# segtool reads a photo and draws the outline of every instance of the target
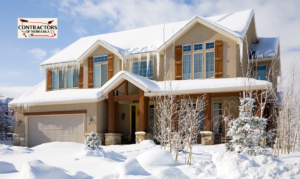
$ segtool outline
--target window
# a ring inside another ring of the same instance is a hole
[[[69,88],[78,87],[78,77],[79,79],[78,69],[68,69],[66,75],[66,88]]]
[[[203,78],[203,54],[201,53],[196,53],[198,54],[194,54],[194,79],[199,79]]]
[[[107,81],[107,64],[95,64],[94,67],[94,87],[100,87],[104,85]]]
[[[107,58],[108,60],[107,56],[102,56],[98,57],[94,57],[94,63],[103,62],[107,62]]]
[[[258,80],[266,80],[266,65],[262,65],[264,66],[255,66],[254,69],[254,78]]]
[[[194,51],[201,50],[203,49],[202,44],[195,44],[194,47]]]
[[[206,78],[213,78],[214,76],[214,52],[207,52],[206,55]]]
[[[133,62],[132,72],[135,74],[145,77],[153,77],[153,60],[149,60],[149,63],[148,72],[147,69],[147,61],[143,61]],[[147,73],[145,72],[147,71]]]
[[[206,49],[213,49],[214,47],[214,42],[210,42],[212,43],[206,43]]]
[[[191,45],[187,45],[183,46],[183,52],[190,52],[191,50]]]
[[[186,80],[191,79],[191,54],[185,54],[187,55],[183,55],[183,80]]]
[[[94,57],[94,76],[93,80],[94,87],[102,87],[107,81],[107,59],[108,61],[107,56],[100,56],[98,57]]]
[[[53,71],[52,74],[52,89],[58,89],[58,71]]]
[[[52,74],[52,89],[61,89],[65,87],[64,76],[64,71],[60,70],[59,71],[57,70],[55,71],[53,71]]]
[[[222,103],[213,103],[213,132],[216,134],[222,133],[223,132],[222,127],[223,129],[222,116]]]

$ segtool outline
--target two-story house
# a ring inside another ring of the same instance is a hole
[[[280,62],[271,67],[272,60],[279,58],[279,38],[258,38],[256,31],[254,13],[253,9],[234,13],[204,18],[196,16],[187,21],[176,22],[124,31],[81,38],[72,44],[42,63],[40,67],[46,70],[46,79],[34,87],[28,92],[9,104],[15,111],[15,118],[16,122],[14,140],[18,142],[22,141],[23,145],[31,147],[47,142],[58,141],[83,143],[86,136],[92,131],[97,132],[104,144],[120,144],[122,139],[135,142],[135,132],[140,131],[145,132],[145,138],[151,138],[151,135],[155,118],[155,97],[170,91],[176,95],[188,95],[193,98],[205,94],[205,126],[204,130],[216,133],[224,133],[224,129],[215,124],[219,122],[219,117],[223,109],[222,104],[223,100],[235,100],[238,104],[238,98],[242,92],[250,87],[245,83],[251,83],[251,89],[262,91],[268,89],[277,84],[277,78],[280,74]],[[245,74],[251,60],[251,68],[255,68],[257,72],[256,78],[246,79]],[[273,67],[273,79],[267,81],[266,74]]]

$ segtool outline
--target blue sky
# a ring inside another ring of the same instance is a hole
[[[82,1],[78,0],[58,0],[51,1],[29,0],[19,0],[9,1],[0,1],[0,15],[1,19],[0,30],[1,37],[0,44],[0,94],[6,96],[17,97],[24,92],[44,79],[44,73],[40,73],[39,64],[57,52],[63,49],[81,37],[148,26],[158,24],[190,19],[193,15],[209,16],[235,12],[254,8],[258,36],[280,36],[281,40],[282,61],[283,65],[287,65],[291,61],[300,56],[300,14],[297,8],[300,7],[300,1],[294,0],[285,1],[285,4],[278,0],[251,0],[247,1],[233,0],[222,0],[186,1],[180,0],[176,1],[166,0],[125,0],[121,1],[109,0],[86,0]],[[45,18],[47,17],[52,18],[58,18],[58,39],[17,39],[17,18]]]

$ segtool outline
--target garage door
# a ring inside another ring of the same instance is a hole
[[[34,116],[28,118],[28,146],[31,147],[44,143],[51,142],[75,142],[82,143],[83,141],[84,128],[83,121],[83,115],[62,115],[60,116]]]

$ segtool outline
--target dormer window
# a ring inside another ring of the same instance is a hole
[[[94,77],[94,82],[93,80],[94,87],[102,87],[107,81],[107,63],[108,59],[107,56],[97,56],[99,57],[94,57],[94,71],[93,69]]]
[[[68,69],[66,75],[66,88],[74,88],[78,87],[78,79],[79,75],[78,73],[78,69]]]
[[[64,71],[60,70],[56,70],[52,72],[52,89],[63,89],[65,85],[64,84]]]

